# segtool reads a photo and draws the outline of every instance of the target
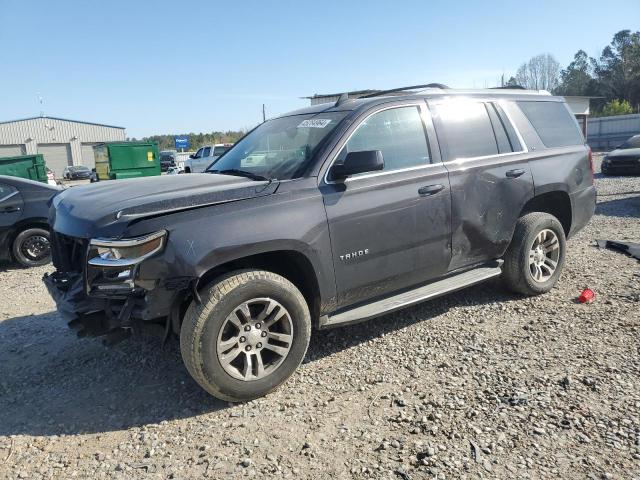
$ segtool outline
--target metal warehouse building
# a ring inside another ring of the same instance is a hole
[[[48,167],[54,171],[56,177],[62,177],[64,167],[74,165],[84,165],[90,168],[94,168],[93,146],[100,143],[110,141],[125,141],[125,128],[121,127],[50,117],[42,116],[8,121],[0,122],[0,157],[42,153]]]

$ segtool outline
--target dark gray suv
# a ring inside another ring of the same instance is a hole
[[[325,328],[365,320],[495,277],[501,277],[506,287],[527,296],[548,292],[557,282],[565,260],[566,239],[585,226],[595,211],[592,159],[578,126],[563,100],[545,93],[517,90],[460,91],[443,88],[424,88],[420,93],[399,95],[394,92],[302,109],[260,124],[208,168],[207,173],[106,182],[70,189],[55,197],[51,211],[53,260],[57,271],[44,280],[60,311],[82,335],[106,335],[110,343],[139,332],[156,331],[164,336],[179,335],[184,363],[195,380],[212,395],[229,400],[244,400],[264,395],[286,380],[303,360],[314,327]]]

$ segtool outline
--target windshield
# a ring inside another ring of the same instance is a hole
[[[207,171],[214,173],[218,172],[233,171],[236,175],[240,171],[247,172],[251,175],[273,179],[287,180],[300,177],[304,172],[319,145],[340,122],[345,117],[347,112],[333,112],[314,114],[289,116],[270,120],[262,124],[247,135],[223,156],[208,167]]]
[[[69,167],[69,170],[73,172],[89,171],[89,168],[85,166],[75,166],[73,167]]]
[[[630,138],[618,147],[618,149],[625,149],[640,148],[640,135],[637,135]]]

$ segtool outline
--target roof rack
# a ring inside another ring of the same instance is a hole
[[[369,98],[386,95],[386,94],[421,88],[429,88],[448,89],[449,87],[443,84],[437,83],[429,83],[431,84],[409,86],[380,91],[365,95],[359,98]]]
[[[504,89],[523,90],[527,90],[527,88],[521,85],[504,85],[506,86],[495,87],[491,87],[491,89]]]

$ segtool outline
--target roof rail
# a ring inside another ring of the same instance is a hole
[[[448,89],[449,87],[443,84],[437,83],[429,83],[431,84],[409,86],[380,91],[365,95],[359,98],[370,98],[379,96],[383,96],[389,93],[402,92],[400,91],[411,90],[421,88],[429,88]]]
[[[495,87],[491,87],[491,89],[508,89],[523,90],[527,90],[527,88],[521,85],[504,85],[506,86]]]
[[[349,96],[347,92],[341,94],[336,102],[335,101],[334,107],[336,107],[349,100]]]

